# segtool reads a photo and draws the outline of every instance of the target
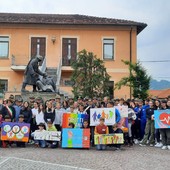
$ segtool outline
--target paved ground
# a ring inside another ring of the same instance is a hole
[[[62,148],[53,149],[47,148],[43,149],[39,148],[35,148],[31,146],[27,146],[26,148],[0,148],[0,170],[13,170],[11,169],[20,170],[32,170],[36,169],[47,170],[76,170],[74,169],[82,170],[86,169],[109,170],[114,170],[112,169],[121,170],[129,170],[133,169],[140,170],[170,170],[170,150],[166,150],[164,151],[158,148],[144,147],[135,146],[131,148],[124,148],[120,151],[114,151],[113,148],[110,148],[106,151],[97,151],[93,148],[89,150],[77,149],[60,149]]]

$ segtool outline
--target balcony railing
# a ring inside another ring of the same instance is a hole
[[[28,56],[20,55],[15,55],[17,56],[13,55],[12,54],[11,61],[11,66],[26,66],[28,64],[29,60],[30,60]]]

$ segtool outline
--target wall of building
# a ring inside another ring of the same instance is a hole
[[[0,59],[0,75],[1,79],[9,79],[9,90],[13,90],[16,86],[16,90],[20,90],[21,85],[23,80],[23,71],[13,71],[11,68],[11,57],[13,54],[22,65],[28,63],[30,58],[31,48],[31,37],[46,37],[46,53],[47,67],[57,67],[62,55],[62,38],[77,38],[77,50],[79,51],[85,49],[94,53],[98,58],[102,59],[103,47],[102,38],[114,38],[115,42],[115,61],[105,61],[105,65],[107,70],[111,77],[111,81],[117,82],[123,77],[129,74],[128,68],[120,60],[130,60],[130,28],[126,27],[125,28],[109,27],[108,28],[100,27],[92,28],[84,27],[78,28],[80,27],[47,27],[43,26],[39,27],[31,26],[27,27],[23,26],[6,26],[0,27],[0,36],[7,35],[10,37],[9,54],[9,59]],[[136,61],[136,30],[137,29],[133,28],[132,35],[132,61]],[[125,87],[120,90],[116,90],[114,94],[117,97],[124,97],[129,98],[129,88]],[[52,36],[57,38],[54,44],[51,40]],[[64,73],[64,77],[68,78],[70,75],[70,73]]]

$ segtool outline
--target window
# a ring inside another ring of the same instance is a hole
[[[104,39],[103,42],[103,59],[110,60],[114,59],[114,39]]]
[[[8,58],[9,52],[9,37],[5,36],[0,36],[0,58]]]
[[[8,80],[6,80],[0,79],[0,93],[4,93],[4,91],[8,91]]]
[[[65,66],[70,66],[72,61],[75,61],[77,57],[77,39],[75,38],[63,38],[62,41],[62,65]]]

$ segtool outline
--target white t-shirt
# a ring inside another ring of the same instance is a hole
[[[36,124],[39,125],[41,123],[45,123],[44,118],[44,114],[41,110],[41,112],[36,114],[35,118],[36,120]]]

